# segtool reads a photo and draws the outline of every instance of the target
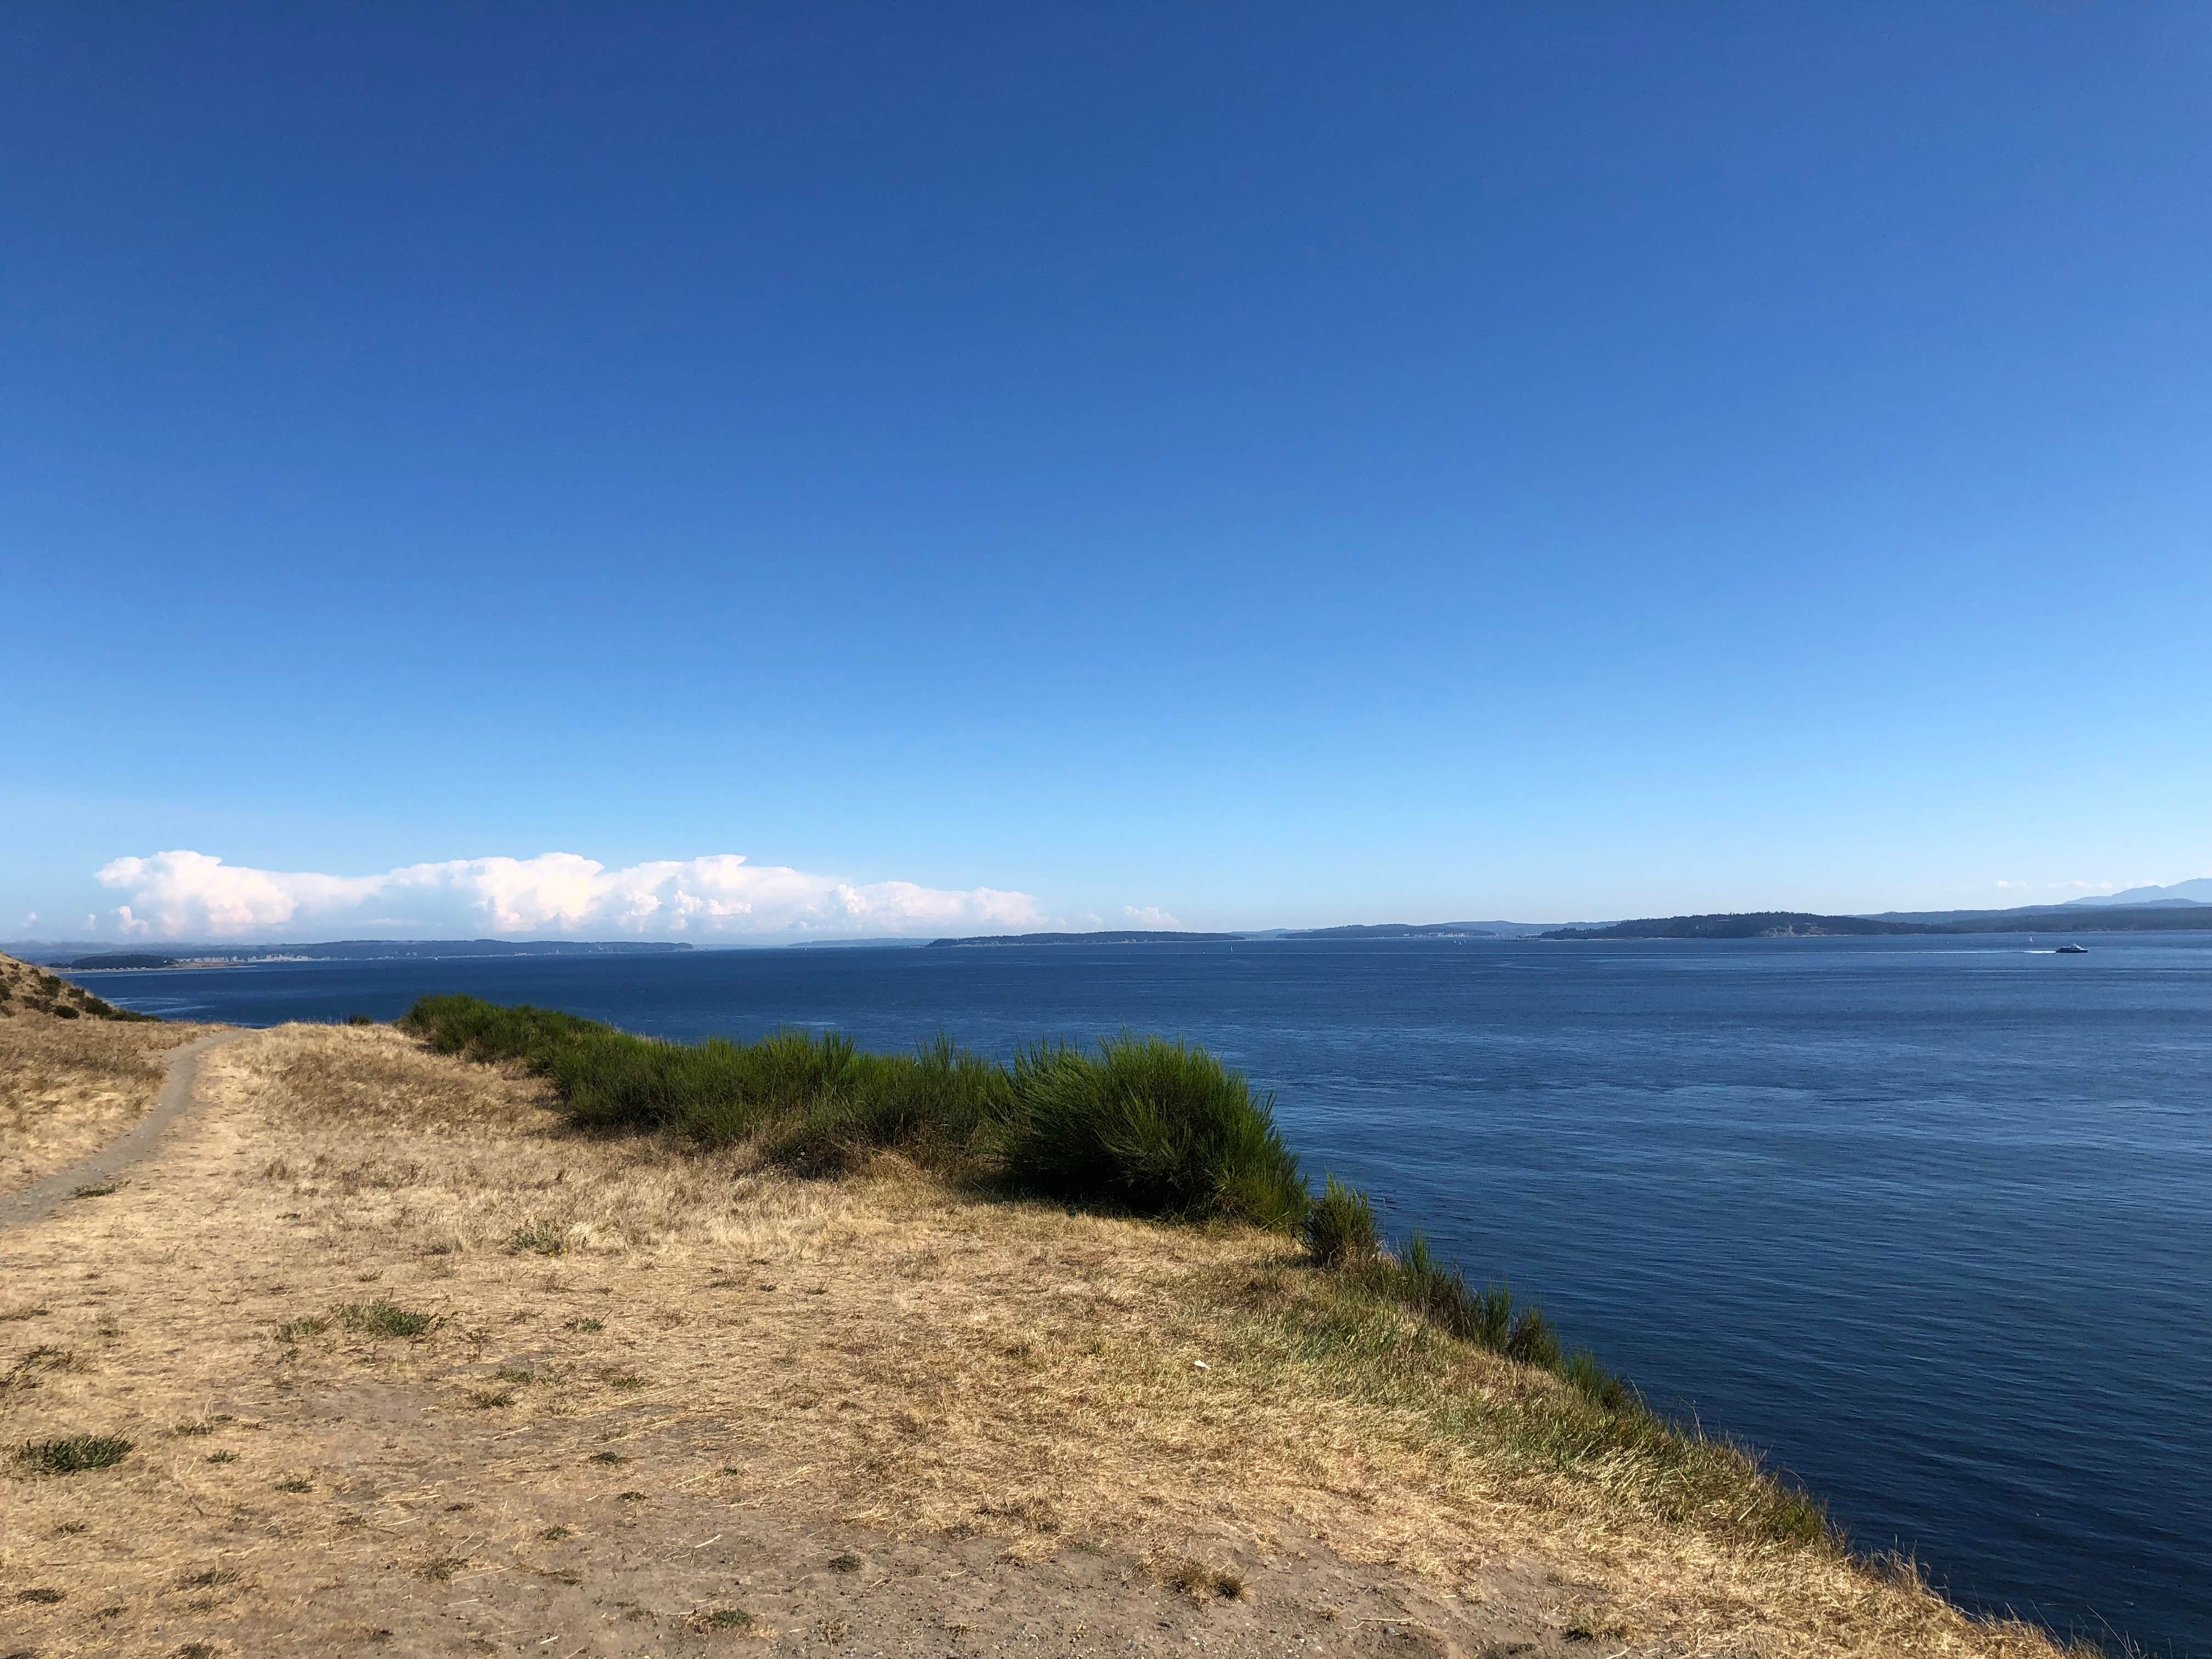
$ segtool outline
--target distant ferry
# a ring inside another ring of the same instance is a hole
[[[2054,954],[2088,954],[2088,947],[2069,943],[2056,946]]]

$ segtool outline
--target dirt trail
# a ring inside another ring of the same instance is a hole
[[[248,1034],[233,1030],[199,1039],[173,1051],[155,1106],[126,1131],[91,1156],[46,1176],[21,1191],[0,1197],[0,1230],[26,1225],[42,1218],[82,1188],[112,1185],[125,1170],[154,1151],[165,1131],[192,1106],[200,1055]]]

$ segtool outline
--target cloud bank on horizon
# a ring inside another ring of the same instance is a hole
[[[615,871],[574,853],[550,853],[526,859],[495,857],[418,864],[363,877],[272,871],[234,865],[194,850],[117,859],[97,872],[100,883],[128,896],[112,915],[126,936],[216,939],[347,929],[377,936],[434,937],[455,933],[560,937],[609,934],[696,940],[753,936],[899,934],[1030,927],[1044,921],[1030,895],[989,889],[939,890],[905,882],[853,883],[783,866],[751,865],[740,854],[643,863]]]

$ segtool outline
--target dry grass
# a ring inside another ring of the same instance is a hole
[[[112,1470],[20,1481],[0,1506],[0,1583],[57,1584],[69,1597],[33,1614],[60,1652],[173,1650],[185,1611],[226,1639],[269,1638],[313,1592],[329,1631],[385,1629],[425,1597],[501,1647],[544,1635],[519,1609],[586,1593],[650,1612],[659,1644],[858,1627],[889,1599],[960,1640],[1076,1583],[1060,1613],[1104,1649],[1172,1618],[1202,1620],[1219,1651],[1278,1651],[1295,1626],[1436,1631],[1474,1650],[1514,1637],[1548,1652],[2042,1657],[2056,1650],[2033,1631],[1971,1622],[1907,1575],[1883,1575],[1824,1547],[1747,1543],[1629,1460],[1562,1458],[1549,1434],[1564,1384],[1343,1296],[1278,1236],[1181,1228],[975,1200],[889,1158],[837,1183],[763,1173],[741,1149],[698,1156],[648,1138],[591,1139],[565,1128],[533,1082],[426,1054],[392,1030],[292,1027],[209,1054],[198,1137],[104,1206],[74,1206],[22,1238],[0,1237],[0,1362],[38,1346],[79,1357],[0,1395],[0,1431],[11,1443],[94,1434],[137,1446]],[[980,1607],[945,1599],[994,1572],[1000,1599]],[[744,1528],[756,1565],[708,1571]]]
[[[10,957],[0,957],[0,987],[9,993],[0,1002],[0,1195],[20,1190],[99,1149],[152,1107],[159,1091],[167,1050],[206,1033],[209,1028],[151,1023],[119,1023],[93,1017],[58,1018],[55,1007],[82,1007],[94,1000],[48,990],[52,976]]]

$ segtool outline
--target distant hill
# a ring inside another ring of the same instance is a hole
[[[939,939],[930,941],[928,948],[1050,945],[1243,942],[1243,935],[1234,933],[1198,933],[1156,930],[1133,930],[1082,933],[1041,933],[1027,934]]]
[[[2142,886],[2107,896],[2082,897],[2066,902],[2066,907],[2097,907],[2212,905],[2212,877],[2195,878],[2165,886]]]
[[[166,945],[161,951],[104,952],[70,958],[65,965],[76,969],[169,968],[191,965],[237,965],[283,961],[356,961],[530,956],[588,956],[669,954],[692,951],[690,943],[556,940],[356,940],[258,945],[222,944]]]
[[[1931,934],[1953,931],[1942,927],[1856,917],[1800,913],[1776,912],[1693,915],[1626,921],[1602,927],[1568,927],[1547,932],[1540,938],[1560,940],[1674,939],[1747,939]]]
[[[1288,931],[1282,937],[1294,939],[1334,939],[1445,938],[1497,938],[1497,931],[1462,923],[1412,924],[1393,923],[1389,924],[1350,925],[1328,928]]]
[[[2170,908],[2133,906],[2076,911],[2063,907],[2036,907],[2028,911],[1936,913],[1939,919],[1918,921],[1892,917],[1821,915],[1806,913],[1749,913],[1643,919],[1602,927],[1556,929],[1540,936],[1548,939],[1724,939],[2168,931],[2212,931],[2212,905],[2189,904]]]

